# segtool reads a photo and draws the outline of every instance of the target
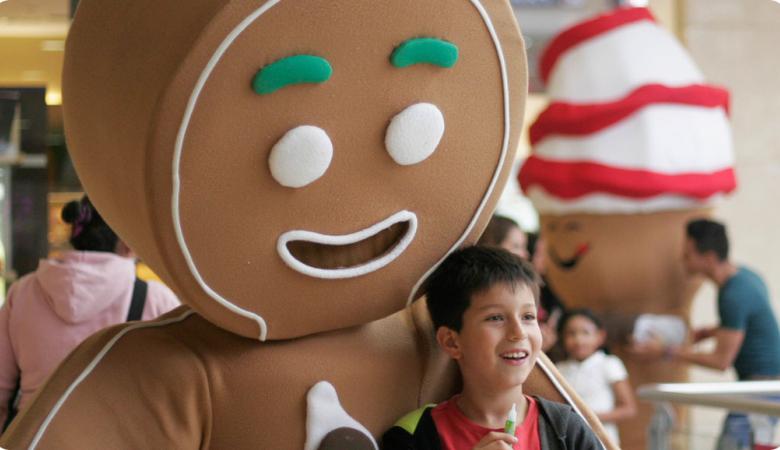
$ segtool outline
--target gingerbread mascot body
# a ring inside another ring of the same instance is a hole
[[[524,49],[511,7],[503,0],[394,0],[382,2],[323,0],[103,2],[83,0],[68,38],[64,76],[64,113],[71,152],[84,186],[106,219],[187,303],[156,322],[118,326],[95,335],[69,356],[37,398],[5,434],[0,445],[10,448],[170,448],[261,449],[376,448],[374,439],[405,412],[450,395],[456,383],[453,368],[436,351],[422,301],[409,307],[426,275],[454,248],[474,242],[488,219],[509,172],[520,129],[526,86]],[[542,391],[556,376],[537,375]]]

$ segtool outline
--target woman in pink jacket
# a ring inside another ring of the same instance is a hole
[[[55,368],[79,343],[98,330],[127,320],[136,278],[134,260],[114,253],[124,246],[85,196],[81,201],[71,201],[62,211],[63,220],[72,225],[70,243],[75,250],[66,252],[60,258],[41,260],[36,271],[23,277],[11,286],[5,303],[0,310],[0,426],[6,422],[9,401],[19,385],[21,392],[19,408],[24,407]],[[178,299],[166,286],[150,280],[142,308],[138,311],[142,320],[152,319],[180,305]]]

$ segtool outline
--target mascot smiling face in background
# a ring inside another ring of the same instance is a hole
[[[266,448],[270,449],[375,448],[374,439],[404,413],[451,394],[455,374],[436,351],[422,301],[406,309],[427,274],[453,249],[475,242],[488,219],[509,173],[520,130],[527,87],[523,43],[511,8],[506,0],[395,0],[376,2],[329,0],[228,1],[224,0],[107,2],[82,0],[68,38],[64,74],[64,111],[69,148],[86,191],[108,222],[187,304],[155,322],[122,325],[93,335],[62,364],[36,399],[0,441],[7,448]]]

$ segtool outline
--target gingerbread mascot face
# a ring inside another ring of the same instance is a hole
[[[103,447],[130,448],[318,448],[332,429],[350,428],[365,441],[385,430],[399,415],[446,391],[425,386],[452,386],[452,376],[433,377],[429,324],[405,307],[418,296],[424,277],[453,249],[476,241],[488,219],[509,173],[520,130],[527,87],[523,44],[511,8],[506,0],[393,0],[380,2],[321,0],[101,2],[82,0],[68,38],[64,76],[64,107],[70,151],[85,188],[105,219],[189,305],[158,322],[109,330],[87,342],[58,370],[37,401],[1,443],[10,446],[69,443],[84,449],[99,441]],[[129,413],[120,420],[110,413],[113,404],[123,404]],[[135,418],[137,437],[121,431]],[[75,433],[87,422],[93,434]]]
[[[88,41],[117,39],[129,43],[127,30],[107,30],[103,24],[126,12],[84,3],[71,33],[66,73],[68,116],[99,115],[130,135],[133,142],[105,142],[90,133],[96,124],[87,120],[71,121],[73,155],[84,183],[101,209],[194,309],[225,328],[252,338],[272,339],[292,337],[369,322],[405,307],[424,275],[451,249],[478,235],[513,154],[525,87],[520,44],[511,10],[500,2],[460,1],[396,1],[373,3],[320,1],[204,2],[191,11],[162,11],[141,18],[152,34],[132,38],[166,40],[164,55],[137,55],[131,68],[127,53],[98,54]],[[102,87],[81,68],[115,57],[113,79]],[[107,117],[103,108],[120,108],[116,102],[146,102],[141,108],[156,116]],[[109,192],[109,186],[132,171],[140,175],[127,185],[146,194]],[[139,90],[117,99],[127,84]],[[165,19],[190,21],[186,25],[168,26]]]

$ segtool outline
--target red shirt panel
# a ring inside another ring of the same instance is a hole
[[[430,412],[439,435],[443,450],[472,450],[477,443],[487,434],[492,431],[503,431],[503,429],[490,429],[474,423],[461,412],[457,405],[458,395],[438,405]],[[522,423],[517,426],[515,434],[519,441],[512,447],[516,450],[541,450],[538,429],[538,419],[539,415],[536,401],[530,397],[526,397],[529,401],[527,413]]]

